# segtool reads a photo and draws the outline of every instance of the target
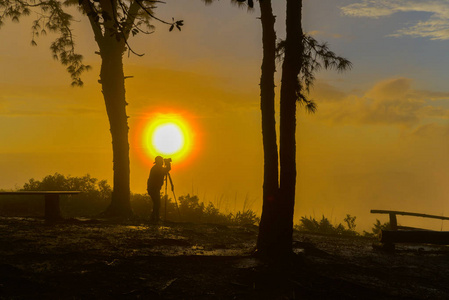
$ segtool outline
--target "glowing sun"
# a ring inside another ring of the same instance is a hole
[[[167,123],[158,126],[154,131],[152,135],[151,142],[153,147],[159,152],[164,155],[171,155],[181,150],[184,145],[184,136],[182,131],[180,127],[174,123]]]
[[[143,145],[147,156],[151,159],[159,155],[165,158],[172,158],[175,163],[183,160],[192,153],[192,147],[194,134],[192,129],[187,121],[179,115],[173,114],[160,114],[149,119],[144,127],[143,136]]]

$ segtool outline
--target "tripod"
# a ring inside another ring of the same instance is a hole
[[[167,172],[167,173],[165,176],[165,207],[164,212],[165,216],[164,217],[165,221],[167,221],[167,209],[168,195],[167,188],[168,190],[167,178],[169,179],[171,187],[171,190],[173,194],[176,206],[178,213],[179,219],[181,219],[180,211],[179,208],[175,194],[173,182],[171,176],[169,172]]]

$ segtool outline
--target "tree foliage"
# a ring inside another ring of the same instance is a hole
[[[308,34],[303,34],[302,38],[303,44],[303,51],[302,55],[303,61],[298,78],[296,86],[296,92],[298,101],[310,112],[315,112],[317,108],[316,102],[308,98],[308,95],[313,84],[316,78],[316,73],[322,69],[329,70],[335,70],[338,72],[343,72],[352,68],[352,63],[344,57],[339,56],[329,49],[328,43],[321,43]],[[276,47],[277,57],[279,61],[283,61],[285,53],[285,40],[279,40]],[[254,1],[250,0],[231,0],[231,3],[237,4],[241,6],[246,6],[251,10],[254,6]],[[214,0],[203,0],[206,4],[210,4],[214,2]]]
[[[0,27],[4,24],[5,20],[9,19],[14,22],[18,22],[22,16],[29,16],[33,11],[37,17],[32,23],[31,30],[32,35],[31,44],[37,46],[37,38],[50,32],[58,35],[52,43],[50,47],[53,58],[60,61],[62,65],[66,66],[67,70],[71,77],[72,82],[72,86],[82,86],[81,74],[92,67],[83,63],[83,56],[75,51],[75,43],[72,28],[73,16],[64,11],[65,6],[70,5],[70,1],[42,0],[0,0]]]
[[[95,192],[95,196],[102,199],[106,199],[110,198],[111,193],[112,189],[106,180],[99,180],[92,177],[88,174],[84,176],[80,177],[65,176],[56,172],[54,175],[50,175],[46,176],[41,180],[36,180],[32,178],[26,183],[24,185],[22,191],[62,191],[66,190],[71,191],[80,191],[84,193],[90,193]]]
[[[327,43],[320,43],[311,36],[307,34],[303,34],[302,39],[303,43],[303,54],[302,52],[303,61],[296,84],[296,90],[297,98],[300,104],[304,105],[308,112],[315,112],[317,108],[315,101],[308,98],[308,95],[313,84],[316,78],[316,73],[322,69],[329,70],[335,70],[338,72],[342,72],[352,68],[352,63],[345,58],[337,55],[332,51],[329,48]],[[278,60],[282,61],[285,54],[285,39],[278,42],[276,51]]]
[[[81,191],[80,195],[70,196],[61,196],[69,198],[61,202],[61,207],[65,215],[72,216],[92,216],[100,213],[109,204],[111,197],[112,189],[106,180],[99,180],[90,176],[89,174],[79,177],[70,176],[65,176],[56,172],[55,174],[46,176],[41,180],[37,180],[33,178],[29,179],[23,186],[22,191],[58,191],[62,190],[77,191]],[[35,198],[31,203],[36,203]]]
[[[81,12],[87,16],[94,30],[96,40],[106,35],[113,36],[119,40],[123,40],[128,47],[128,50],[136,54],[128,44],[128,39],[130,35],[134,36],[140,33],[148,34],[152,33],[154,28],[150,21],[154,19],[160,22],[170,25],[170,31],[176,27],[179,31],[183,25],[183,20],[168,22],[156,17],[153,13],[156,4],[162,1],[138,0],[114,0],[110,1],[90,0],[0,0],[0,27],[8,20],[18,23],[21,17],[28,16],[32,13],[37,17],[32,21],[31,31],[32,35],[31,44],[36,47],[38,37],[49,32],[58,34],[50,47],[53,58],[60,61],[66,68],[71,77],[72,86],[83,86],[81,75],[92,67],[83,63],[83,56],[76,52],[72,24],[74,20],[73,16],[66,11],[69,6],[77,6]]]

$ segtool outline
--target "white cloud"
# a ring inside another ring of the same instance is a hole
[[[390,35],[396,37],[403,36],[424,37],[436,40],[444,40],[449,39],[449,0],[443,0],[424,1],[420,0],[398,0],[394,1],[380,0],[365,0],[360,3],[355,3],[341,8],[343,13],[348,16],[359,17],[379,18],[389,16],[399,12],[418,12],[430,14],[427,20],[423,20],[415,24],[397,31]]]
[[[355,3],[341,8],[344,14],[349,16],[358,17],[364,17],[377,18],[394,14],[396,12],[393,8],[390,2],[383,1],[381,0],[377,1],[373,0],[368,0],[361,3]]]

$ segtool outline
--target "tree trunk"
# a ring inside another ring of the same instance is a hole
[[[257,245],[258,254],[269,256],[277,246],[276,236],[278,231],[277,226],[277,218],[278,214],[276,204],[278,200],[279,179],[278,164],[278,156],[276,132],[275,109],[275,82],[274,84],[275,62],[276,34],[274,29],[275,19],[272,9],[271,0],[259,0],[261,12],[263,55],[261,70],[260,90],[261,104],[262,130],[264,157],[263,201],[263,205]]]
[[[302,55],[303,51],[301,18],[302,0],[287,0],[286,32],[285,55],[282,70],[282,80],[280,100],[280,188],[279,211],[279,225],[280,229],[278,243],[278,254],[282,256],[292,254],[292,249],[293,220],[295,199],[296,175],[296,103],[300,89],[298,77],[302,64]]]
[[[125,50],[127,35],[117,32],[117,24],[112,16],[117,16],[117,1],[99,0],[101,7],[103,19],[103,24],[96,17],[98,12],[94,10],[94,6],[88,1],[79,1],[89,19],[97,43],[99,47],[102,61],[100,75],[100,82],[102,86],[102,90],[109,122],[112,139],[113,161],[113,189],[111,203],[107,209],[102,214],[106,216],[117,217],[128,217],[133,214],[130,203],[130,170],[128,133],[129,129],[127,120],[125,90],[123,63],[123,54]],[[104,16],[110,16],[106,19]]]
[[[110,126],[110,130],[112,138],[113,160],[113,189],[111,203],[105,213],[107,216],[129,217],[132,213],[130,202],[130,172],[129,151],[128,132],[129,130],[126,111],[125,88],[124,79],[123,62],[122,60],[125,47],[124,40],[118,40],[114,37],[104,37],[103,41],[100,45],[100,51],[102,62],[100,76],[101,84]]]

